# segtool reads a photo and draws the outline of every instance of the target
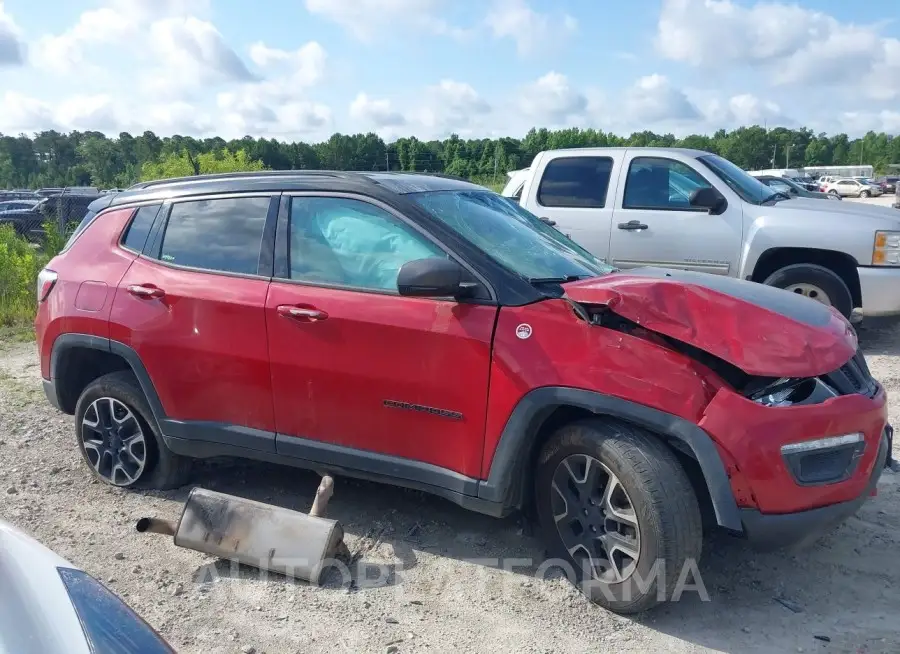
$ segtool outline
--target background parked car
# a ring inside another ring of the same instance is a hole
[[[803,197],[821,199],[842,200],[840,195],[824,193],[816,190],[810,190],[806,185],[802,184],[796,180],[773,176],[757,176],[756,178],[774,190],[784,193],[792,197]]]
[[[895,193],[898,182],[900,182],[900,177],[896,176],[883,176],[875,179],[875,181],[881,188],[883,192],[888,194]]]
[[[0,212],[12,210],[32,209],[37,204],[37,200],[6,200],[0,197]]]
[[[21,654],[90,654],[102,652],[116,652],[122,654],[175,654],[161,636],[120,599],[99,582],[10,524],[0,520],[0,568],[2,575],[3,591],[0,595],[0,651]]]
[[[883,193],[880,187],[872,184],[865,183],[856,179],[848,178],[842,178],[826,184],[825,191],[830,194],[846,197],[850,196],[864,198],[872,196],[879,196]]]

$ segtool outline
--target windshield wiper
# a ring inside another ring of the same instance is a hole
[[[577,281],[584,278],[590,277],[590,275],[567,275],[567,276],[536,278],[529,278],[529,282],[533,284],[555,283],[559,284]]]

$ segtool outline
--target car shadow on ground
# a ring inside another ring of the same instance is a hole
[[[895,318],[889,319],[868,319],[856,328],[860,347],[866,356],[877,355],[900,355],[900,339],[898,335],[900,331],[900,321]]]
[[[666,603],[651,612],[626,619],[689,643],[723,651],[767,651],[811,651],[830,642],[831,651],[900,652],[900,627],[890,621],[900,603],[900,558],[896,554],[898,524],[884,525],[886,520],[900,523],[900,515],[893,509],[885,520],[883,507],[900,499],[900,484],[862,508],[859,514],[803,552],[757,553],[739,539],[716,532],[706,538],[699,580],[687,587],[679,601]],[[467,511],[441,498],[392,486],[338,477],[327,516],[341,521],[354,559],[351,582],[339,574],[324,578],[323,590],[337,592],[361,592],[398,583],[419,565],[426,554],[509,571],[527,584],[548,556],[528,525],[516,517],[500,520]],[[309,510],[319,479],[315,473],[263,463],[223,460],[200,464],[192,484],[304,512]],[[219,576],[258,580],[261,574],[253,568],[216,563]],[[366,566],[387,561],[387,573],[372,581]],[[189,487],[162,496],[183,503]],[[546,581],[560,578],[561,570],[542,576]],[[285,577],[284,584],[301,583]],[[279,576],[261,575],[270,582]],[[604,609],[591,607],[600,616]]]

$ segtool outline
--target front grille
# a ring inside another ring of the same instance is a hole
[[[841,395],[862,394],[872,397],[877,391],[877,384],[872,377],[862,352],[858,350],[850,360],[835,371],[821,377],[822,380]]]

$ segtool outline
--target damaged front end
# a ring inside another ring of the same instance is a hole
[[[830,307],[775,289],[751,283],[677,271],[643,271],[639,274],[616,274],[566,285],[564,298],[573,308],[575,314],[592,325],[628,334],[682,354],[711,372],[723,383],[701,414],[698,424],[712,436],[728,466],[733,486],[744,486],[743,505],[777,507],[781,496],[798,486],[825,487],[820,491],[811,489],[805,498],[795,494],[797,506],[839,501],[846,490],[835,493],[826,486],[848,479],[863,459],[871,466],[877,447],[866,448],[866,442],[878,444],[886,427],[885,394],[871,374],[850,325]]]

